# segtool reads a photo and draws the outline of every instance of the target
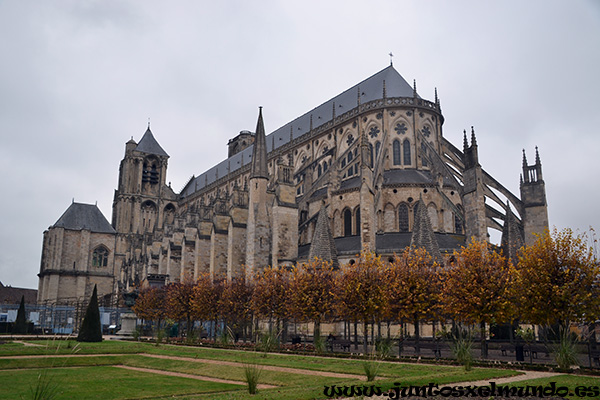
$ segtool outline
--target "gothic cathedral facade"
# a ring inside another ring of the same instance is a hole
[[[389,257],[412,245],[426,248],[436,259],[443,260],[470,240],[489,240],[488,229],[502,231],[502,249],[513,259],[518,249],[548,227],[547,205],[540,158],[536,148],[535,163],[530,165],[523,154],[520,196],[513,194],[480,166],[475,131],[465,132],[462,150],[448,141],[442,134],[444,119],[436,91],[434,101],[425,100],[391,65],[266,136],[261,108],[255,132],[244,131],[229,141],[227,159],[190,180],[178,194],[165,183],[169,156],[148,129],[137,144],[133,139],[126,143],[113,203],[112,224],[108,222],[96,206],[74,203],[44,234],[39,280],[38,303],[65,304],[89,296],[95,283],[106,302],[116,302],[122,294],[144,287],[196,279],[205,272],[215,279],[228,279],[248,275],[269,265],[288,266],[318,256],[338,264],[352,263],[363,249]]]

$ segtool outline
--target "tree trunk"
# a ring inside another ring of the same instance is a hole
[[[481,356],[483,359],[487,359],[488,355],[487,347],[486,334],[485,323],[483,320],[480,324],[480,328],[481,352]]]
[[[357,331],[358,327],[358,324],[355,320],[354,323],[354,349],[357,350],[358,350],[358,335]]]
[[[314,328],[313,343],[316,346],[317,341],[320,336],[320,321],[315,321],[314,324]]]
[[[368,355],[368,324],[365,320],[363,323],[363,352],[365,356]]]
[[[415,314],[413,319],[415,336],[415,352],[418,356],[420,353],[420,334],[419,319],[417,315]]]

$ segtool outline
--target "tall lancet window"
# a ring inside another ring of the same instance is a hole
[[[403,143],[403,151],[404,165],[411,165],[411,152],[410,143],[408,139],[405,139]]]
[[[393,164],[396,165],[401,165],[401,145],[399,140],[394,140],[393,143]]]

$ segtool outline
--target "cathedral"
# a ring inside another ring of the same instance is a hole
[[[501,231],[503,253],[514,260],[517,250],[548,227],[547,205],[540,158],[536,147],[534,164],[529,164],[524,153],[519,197],[487,173],[479,162],[475,130],[464,132],[462,150],[443,137],[444,119],[436,90],[433,101],[424,99],[391,65],[267,135],[265,131],[262,108],[259,108],[255,132],[243,131],[228,141],[228,158],[197,176],[192,176],[178,194],[166,182],[169,156],[148,128],[139,141],[128,140],[120,166],[111,224],[95,205],[72,203],[54,225],[44,232],[39,281],[38,304],[68,304],[89,298],[95,284],[104,304],[117,304],[122,295],[144,287],[193,280],[205,272],[217,279],[228,279],[251,274],[269,265],[288,266],[317,257],[332,261],[334,265],[353,264],[363,248],[389,258],[412,245],[426,248],[435,259],[443,261],[471,239],[489,240],[488,229]]]

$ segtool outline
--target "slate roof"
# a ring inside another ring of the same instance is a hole
[[[69,207],[52,227],[59,227],[72,230],[81,230],[86,229],[96,233],[116,233],[113,228],[96,205],[77,203],[73,202]]]
[[[319,212],[309,253],[309,259],[319,258],[322,260],[331,262],[333,268],[337,268],[339,264],[337,256],[337,251],[334,239],[330,227],[330,223],[325,206],[323,203]]]
[[[311,123],[311,115],[313,120],[313,130],[333,120],[333,110],[335,104],[336,115],[340,115],[357,107],[358,95],[362,103],[383,98],[383,84],[385,80],[386,97],[413,97],[413,88],[391,65],[350,88],[310,111],[279,128],[266,137],[267,152],[270,152],[309,132]],[[250,163],[252,158],[253,146],[249,147],[221,162],[195,178],[185,187],[181,194],[184,197],[188,196],[232,172]],[[421,97],[417,93],[417,98]]]
[[[23,295],[25,304],[37,304],[37,289],[19,288],[8,286],[4,286],[0,281],[0,304],[19,304]]]
[[[389,233],[376,234],[376,248],[378,253],[401,253],[405,248],[410,246],[411,242],[412,232],[387,232]],[[440,252],[445,253],[451,253],[455,250],[459,250],[461,246],[465,246],[465,239],[464,235],[434,232],[434,236],[438,244]],[[339,255],[352,256],[360,253],[361,247],[360,236],[350,236],[348,237],[339,237],[334,239],[337,249]],[[298,253],[299,258],[305,258],[309,256],[310,244],[299,246]]]
[[[169,156],[165,151],[158,143],[154,137],[149,127],[148,127],[142,138],[138,144],[135,150],[145,153],[152,154],[169,157]]]
[[[417,248],[425,248],[435,261],[442,261],[440,250],[432,228],[427,207],[421,198],[415,206],[416,208],[415,218],[410,245]]]

